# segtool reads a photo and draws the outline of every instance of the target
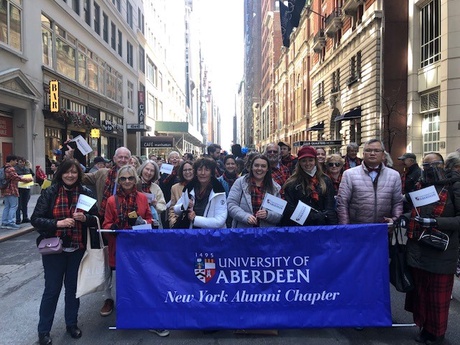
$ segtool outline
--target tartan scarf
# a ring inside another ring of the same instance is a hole
[[[329,177],[333,183],[335,191],[336,196],[337,195],[340,184],[342,178],[342,174],[338,174],[340,175],[338,177],[336,181],[333,176],[330,174],[328,174]]]
[[[228,183],[230,189],[232,187],[235,181],[238,177],[235,172],[232,174],[226,171],[225,171],[222,176],[224,180]]]
[[[52,211],[54,219],[58,220],[62,220],[66,218],[72,218],[73,213],[76,211],[76,206],[78,201],[79,193],[79,189],[77,185],[70,190],[66,190],[62,184],[58,191],[56,200]],[[73,228],[59,229],[56,232],[56,236],[61,237],[66,236],[70,236],[71,241],[69,247],[83,249],[84,247],[82,235],[82,223],[75,220],[75,225]],[[71,200],[69,200],[69,196],[71,196]]]
[[[113,195],[113,190],[116,180],[118,170],[118,166],[113,166],[109,171],[106,178],[105,184],[105,188],[103,194],[99,211],[100,216],[104,217],[107,203],[107,199],[112,195]]]
[[[147,193],[151,193],[150,186],[151,188],[151,182],[144,182],[142,179],[141,185],[141,189],[140,191]]]
[[[443,212],[447,201],[448,195],[448,185],[444,185],[439,194],[439,200],[434,206],[430,218],[436,218],[440,216]],[[411,216],[407,232],[407,238],[418,238],[422,232],[420,229],[420,224],[415,221],[414,217],[418,214],[420,214],[420,208],[417,209],[413,207],[411,212]],[[417,189],[420,189],[420,183],[417,184]]]
[[[132,189],[128,191],[125,190],[120,186],[117,187],[116,195],[114,195],[117,207],[118,219],[117,225],[119,229],[131,229],[131,227],[128,223],[128,214],[133,211],[137,211],[137,205],[136,201],[138,192],[136,188],[132,188]]]
[[[405,182],[408,171],[405,167],[404,170],[401,176],[401,183],[402,187],[401,189],[403,194],[404,194],[405,188]]]
[[[343,167],[343,171],[347,170],[347,169],[351,168],[350,161],[351,161],[349,157],[347,155],[345,158],[345,163]],[[356,157],[354,161],[356,162],[356,166],[362,165],[361,164],[362,162],[360,158]]]
[[[316,176],[310,177],[310,182],[308,187],[311,191],[311,192],[310,196],[312,200],[317,201],[315,202],[319,201],[318,187],[319,183],[318,178]]]
[[[255,181],[254,178],[251,178],[250,183],[250,190],[252,207],[254,215],[256,214],[256,213],[260,208],[262,204],[262,202],[266,192],[265,186],[257,186]]]
[[[177,177],[178,169],[178,168],[176,165],[173,169],[171,174],[162,180],[162,183],[166,185],[170,183],[171,181]]]

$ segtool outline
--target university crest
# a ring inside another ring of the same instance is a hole
[[[202,258],[198,257],[197,259],[196,257],[195,268],[195,275],[198,279],[204,283],[206,283],[210,281],[213,277],[214,276],[216,271],[216,267],[215,262],[213,258]]]

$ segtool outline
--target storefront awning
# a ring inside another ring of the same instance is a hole
[[[159,121],[158,121],[155,121],[155,132],[160,135],[175,137],[176,142],[183,139],[195,146],[203,146],[203,137],[190,123],[186,122]]]
[[[320,131],[324,130],[324,121],[322,122],[320,122],[315,125],[311,127],[306,129],[306,131]]]
[[[173,137],[163,136],[155,136],[153,137],[147,136],[145,137],[141,137],[141,147],[146,148],[161,148],[170,147],[170,148],[174,147],[174,139]]]
[[[342,115],[338,116],[333,120],[336,122],[343,121],[360,118],[361,116],[361,106],[359,106]]]

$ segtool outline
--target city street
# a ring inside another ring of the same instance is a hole
[[[63,293],[61,296],[51,334],[54,344],[155,344],[323,344],[415,344],[413,338],[417,332],[416,327],[369,328],[359,331],[352,328],[308,329],[280,330],[278,336],[255,334],[235,334],[233,330],[221,331],[209,334],[194,330],[172,330],[169,337],[161,338],[145,330],[124,331],[111,329],[116,325],[116,312],[108,317],[100,317],[99,311],[103,301],[102,292],[82,297],[79,318],[79,324],[84,336],[78,340],[74,340],[65,333],[63,310]],[[43,272],[40,257],[36,249],[35,240],[38,235],[34,232],[26,232],[18,236],[7,239],[0,243],[0,295],[2,308],[0,308],[0,344],[8,345],[37,344],[37,335],[38,311],[44,283]],[[452,302],[446,344],[460,344],[460,285],[457,278]],[[393,322],[399,324],[412,323],[411,315],[403,310],[404,295],[391,288]]]

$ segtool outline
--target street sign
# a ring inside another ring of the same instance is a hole
[[[127,128],[127,130],[140,131],[151,131],[151,127],[144,124],[126,124]]]
[[[296,147],[300,147],[304,145],[313,146],[340,146],[342,145],[342,141],[340,140],[328,140],[324,141],[300,141],[294,142],[293,146]]]

